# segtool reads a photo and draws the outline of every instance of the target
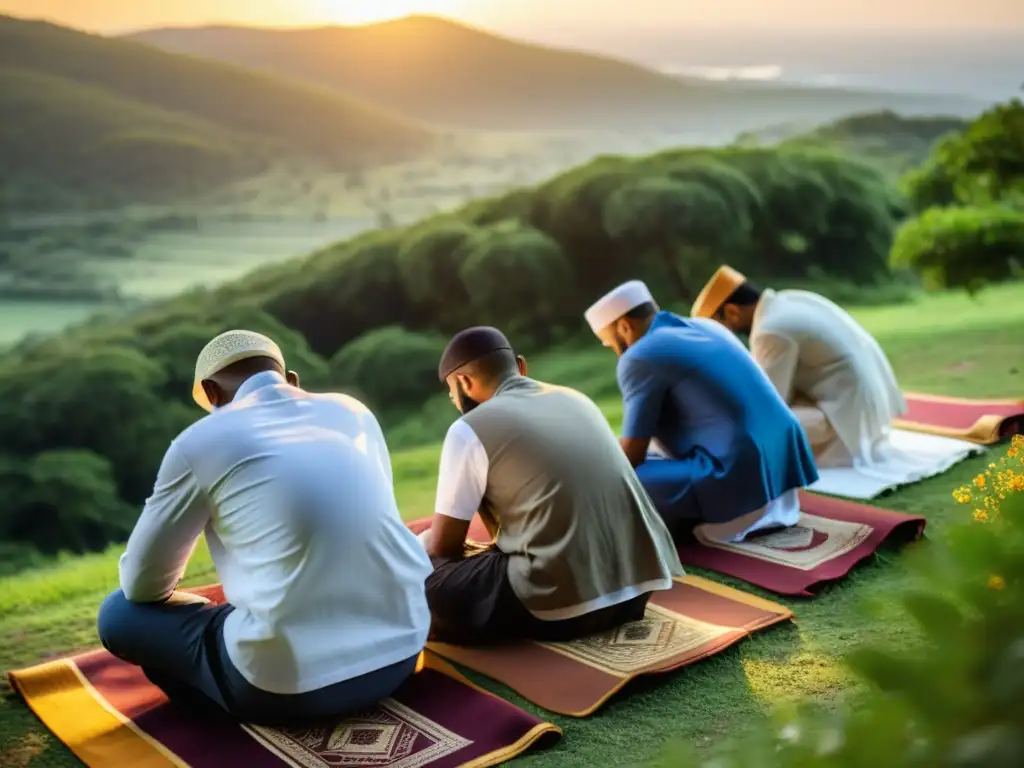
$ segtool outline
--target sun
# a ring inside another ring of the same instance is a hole
[[[325,21],[343,24],[365,24],[397,18],[415,14],[434,15],[453,15],[466,4],[466,0],[315,0],[316,12],[322,15]]]

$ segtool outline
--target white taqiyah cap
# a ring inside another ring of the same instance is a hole
[[[204,347],[197,358],[193,388],[193,400],[206,411],[211,411],[212,407],[201,385],[202,381],[211,377],[225,368],[242,360],[257,357],[268,357],[278,362],[284,370],[285,364],[283,355],[277,344],[271,339],[256,332],[244,330],[231,330],[217,336]]]
[[[643,281],[635,280],[620,285],[608,293],[592,305],[585,313],[586,320],[595,334],[632,310],[646,303],[655,303],[652,295]]]

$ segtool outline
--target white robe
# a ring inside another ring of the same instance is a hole
[[[980,449],[972,443],[893,429],[892,422],[906,413],[908,406],[890,364],[878,342],[843,309],[820,295],[800,290],[764,291],[755,312],[750,337],[750,352],[800,419],[815,451],[821,478],[811,489],[858,498],[872,498],[886,490],[938,474]]]

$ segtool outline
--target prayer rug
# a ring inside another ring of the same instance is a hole
[[[961,439],[982,444],[992,444],[1016,434],[1024,434],[1024,400],[974,400],[952,397],[911,393],[906,393],[908,412],[894,425],[902,429]]]
[[[639,676],[669,672],[718,653],[754,632],[793,618],[789,608],[695,576],[688,576],[677,580],[672,589],[653,593],[643,620],[625,624],[616,629],[576,641],[555,643],[524,641],[498,646],[470,647],[431,642],[427,647],[451,660],[505,684],[531,702],[550,711],[577,718],[592,714],[631,680]]]
[[[887,443],[876,445],[872,462],[860,461],[857,466],[843,467],[819,467],[819,480],[808,488],[812,491],[861,500],[873,499],[884,493],[943,473],[962,461],[987,450],[982,446],[965,440],[899,429],[893,429]]]
[[[813,596],[812,589],[846,576],[854,566],[874,553],[883,543],[904,544],[919,539],[923,534],[926,522],[924,517],[907,515],[867,505],[805,492],[800,493],[802,515],[797,525],[779,530],[754,533],[741,543],[704,544],[692,540],[679,545],[679,555],[683,563],[734,577],[781,595]]]
[[[205,712],[201,715],[172,703],[137,667],[118,660],[103,649],[9,673],[11,683],[46,727],[89,768],[221,768],[229,765],[250,768],[446,768],[499,765],[525,751],[542,737],[561,734],[560,729],[467,682],[452,666],[426,650],[419,670],[391,697],[370,710],[349,718],[278,729],[241,724],[227,717]],[[214,600],[222,599],[219,587],[191,590]]]

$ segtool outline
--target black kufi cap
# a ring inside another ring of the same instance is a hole
[[[504,349],[513,351],[511,344],[502,332],[492,327],[482,326],[465,329],[454,336],[448,344],[442,354],[438,370],[439,380],[444,383],[455,370],[491,352]]]

